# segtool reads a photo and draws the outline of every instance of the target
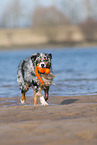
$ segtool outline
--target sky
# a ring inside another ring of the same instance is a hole
[[[52,5],[54,1],[58,1],[56,0],[21,0],[22,5],[24,6],[26,11],[28,11],[28,12],[32,10],[32,7],[36,7],[34,6],[38,4],[36,3],[38,3],[43,6],[48,6]],[[13,2],[13,0],[1,0],[0,3],[0,13],[2,16],[2,13],[11,2]]]
[[[52,5],[54,1],[58,1],[56,0],[18,0],[20,1],[23,8],[23,15],[26,16],[26,19],[25,19],[21,21],[27,21],[27,16],[29,20],[29,14],[30,16],[31,12],[32,14],[35,8],[38,4],[42,6],[51,6]],[[2,15],[3,13],[10,4],[13,3],[14,0],[0,0],[0,19],[1,17],[2,19]],[[25,23],[27,22],[23,22]],[[1,19],[0,20],[1,22]]]
[[[38,4],[42,6],[47,6],[56,5],[58,9],[59,8],[60,10],[60,6],[61,0],[20,0],[22,5],[25,9],[25,11],[29,13],[31,10],[32,12],[32,8],[36,8],[34,7]],[[5,10],[8,5],[14,1],[15,0],[1,0],[0,3],[0,11],[1,15],[4,9]],[[71,4],[69,5],[73,4],[72,2],[73,0],[64,0],[67,1],[64,3],[69,4]],[[83,0],[75,0],[73,1],[76,1],[76,4],[78,1],[78,3]],[[75,4],[74,2],[74,6]]]
[[[42,5],[44,6],[48,6],[52,5],[55,0],[21,0],[22,4],[26,5],[25,4],[27,5],[27,2],[29,4],[30,2],[30,5],[34,5],[33,4],[38,2]],[[0,3],[1,7],[2,5],[1,9],[6,7],[6,5],[7,5],[14,0],[1,0]]]

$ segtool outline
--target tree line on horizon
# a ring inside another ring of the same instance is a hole
[[[6,9],[4,9],[0,18],[0,28],[25,28],[46,27],[54,27],[60,25],[69,26],[76,25],[74,26],[79,26],[86,36],[88,40],[91,40],[91,36],[92,37],[94,41],[94,39],[93,37],[95,34],[97,30],[97,18],[96,13],[97,15],[97,8],[96,10],[97,4],[97,0],[78,0],[80,1],[72,0],[73,1],[65,0],[60,0],[60,1],[56,6],[56,1],[50,6],[42,6],[39,2],[39,0],[37,0],[33,3],[35,3],[34,7],[32,7],[32,12],[29,13],[25,12],[26,7],[21,3],[21,0],[11,0],[11,1],[6,7]]]
[[[34,2],[35,4],[36,5],[32,6],[32,12],[28,13],[25,6],[21,2],[21,0],[11,0],[10,2],[2,12],[1,14],[2,14],[0,18],[0,28],[13,28],[32,27],[45,26],[64,25],[72,25],[87,24],[87,20],[89,24],[90,23],[95,24],[97,23],[97,18],[96,13],[97,15],[97,8],[96,10],[97,4],[97,0],[78,0],[80,1],[72,0],[73,1],[65,0],[60,0],[60,2],[57,0],[58,1],[57,5],[55,2],[57,1],[53,0],[54,1],[56,1],[50,6],[42,6],[39,2],[39,0],[37,0]]]

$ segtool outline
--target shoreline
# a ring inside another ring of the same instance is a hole
[[[32,45],[18,45],[6,46],[8,47],[4,46],[0,46],[0,51],[16,50],[20,50],[35,49],[60,49],[58,48],[66,49],[64,48],[68,49],[75,48],[79,48],[83,49],[88,47],[89,48],[94,47],[92,48],[97,48],[97,43],[80,43],[82,44],[78,43],[66,44],[65,41],[63,45],[63,43],[61,44],[46,44]]]
[[[77,96],[79,95],[76,95],[72,96],[49,96],[49,97],[48,101],[49,105],[66,105],[74,103],[97,103],[97,95],[81,95]],[[35,98],[32,96],[26,96],[26,104],[22,105],[20,102],[21,97],[19,96],[16,96],[12,97],[6,97],[0,98],[0,107],[4,107],[3,106],[7,107],[18,106],[16,107],[21,106],[31,106],[35,107],[34,104],[33,99]],[[38,99],[38,105],[36,106],[42,106],[39,101],[39,97]]]
[[[63,144],[74,145],[82,145],[80,144],[87,145],[96,145],[97,143],[97,95],[87,95],[82,96],[56,96],[52,97],[52,96],[48,99],[49,106],[40,106],[42,105],[34,106],[33,103],[33,99],[32,97],[28,97],[26,98],[27,104],[25,105],[20,105],[19,101],[21,97],[5,98],[1,98],[0,101],[0,141],[2,145],[15,145],[20,144],[25,145],[29,144],[30,145],[32,144],[37,145],[50,145],[48,144],[55,145]],[[6,107],[2,107],[3,105],[7,105]]]
[[[91,38],[92,39],[88,40],[88,37],[82,30],[79,26],[70,26],[58,25],[60,26],[44,27],[29,28],[25,28],[19,29],[20,28],[4,29],[0,29],[0,50],[5,50],[12,49],[10,50],[18,49],[35,48],[47,48],[52,47],[50,48],[74,47],[84,47],[93,46],[97,46],[97,41],[96,32],[94,37],[93,38],[91,34]]]

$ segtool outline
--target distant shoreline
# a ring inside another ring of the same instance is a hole
[[[56,44],[58,45],[54,44],[47,44],[33,45],[21,45],[23,46],[19,45],[15,45],[14,47],[14,45],[9,47],[8,45],[8,47],[2,46],[0,46],[0,51],[5,50],[5,51],[8,50],[18,50],[33,49],[43,49],[41,48],[45,49],[43,48],[47,49],[51,49],[49,48],[53,49],[57,49],[60,48],[58,49],[63,48],[82,48],[93,47],[97,47],[97,43],[81,43],[83,44],[77,43],[71,43],[73,44],[68,45],[70,44],[67,45],[67,44],[62,45],[64,44]]]
[[[12,50],[16,49],[37,48],[53,48],[76,47],[84,47],[93,46],[97,46],[97,42],[96,37],[94,40],[88,41],[85,35],[82,31],[80,27],[76,26],[58,26],[54,27],[47,27],[33,28],[15,29],[0,29],[0,50],[7,50],[11,49]]]

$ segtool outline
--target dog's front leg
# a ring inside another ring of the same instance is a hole
[[[48,105],[49,105],[45,100],[43,96],[41,96],[40,99],[40,103],[45,106]]]
[[[37,96],[35,90],[34,93],[34,105],[37,105]]]
[[[25,104],[25,92],[22,92],[22,98],[20,99],[21,103],[21,104]]]
[[[48,105],[48,104],[45,100],[42,94],[42,91],[40,87],[38,91],[36,94],[36,96],[40,98],[40,103],[44,106]]]

